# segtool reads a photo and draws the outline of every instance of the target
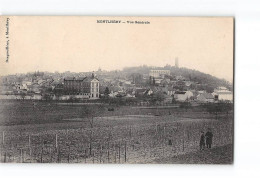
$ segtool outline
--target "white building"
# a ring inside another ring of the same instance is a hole
[[[150,76],[156,78],[160,77],[164,78],[165,75],[170,75],[170,70],[150,70],[149,75]]]
[[[174,97],[176,101],[182,101],[183,102],[190,99],[192,96],[193,98],[193,93],[190,91],[177,91],[174,93]]]
[[[203,94],[199,94],[197,97],[197,99],[198,101],[203,103],[208,102],[214,102],[214,96],[210,93],[201,93]]]
[[[233,101],[233,92],[229,91],[226,87],[219,87],[213,90],[215,91],[212,93],[215,97],[217,99],[221,101]]]
[[[93,78],[91,81],[91,89],[90,96],[91,94],[90,98],[92,99],[96,99],[99,98],[99,80],[97,78]]]
[[[155,84],[161,84],[161,83],[163,80],[163,78],[155,78]]]

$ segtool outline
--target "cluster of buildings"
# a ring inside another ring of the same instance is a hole
[[[99,89],[99,80],[93,75],[86,77],[67,77],[63,78],[62,76],[58,75],[58,77],[54,75],[47,75],[35,73],[35,74],[24,76],[9,76],[8,81],[6,78],[2,79],[2,83],[0,86],[1,93],[0,94],[0,99],[29,99],[40,100],[44,99],[44,97],[48,96],[48,98],[58,100],[66,100],[72,97],[80,98],[93,99],[98,99],[100,94]]]
[[[127,98],[148,99],[157,99],[166,103],[171,103],[177,101],[181,102],[188,101],[203,103],[208,103],[220,101],[226,101],[233,102],[233,92],[222,86],[215,88],[213,92],[210,93],[205,90],[200,90],[201,84],[187,79],[180,75],[172,75],[170,70],[164,69],[151,69],[148,74],[128,74],[116,71],[110,72],[102,72],[100,68],[95,74],[82,74],[80,75],[68,73],[60,74],[59,73],[49,74],[37,73],[21,77],[11,76],[7,79],[2,79],[0,99],[39,99],[37,100],[43,99],[47,96],[52,99],[59,100],[67,100],[72,97],[80,99],[96,99],[108,97],[109,98]]]
[[[222,101],[232,102],[233,100],[233,93],[225,87],[222,86],[215,88],[213,93],[209,93],[205,90],[198,90],[190,88],[191,85],[197,85],[194,82],[187,80],[182,76],[175,76],[175,79],[171,80],[170,70],[151,70],[149,74],[150,78],[151,76],[155,82],[155,84],[163,84],[160,86],[164,86],[164,82],[166,81],[167,86],[165,91],[168,96],[172,96],[176,102],[177,101],[183,102],[186,101],[194,101],[202,103],[208,103]],[[164,90],[164,87],[161,88]]]

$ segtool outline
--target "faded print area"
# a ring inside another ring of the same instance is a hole
[[[0,129],[1,133],[0,158],[2,163],[112,163],[116,164],[139,163],[224,164],[233,164],[233,128],[234,118],[233,95],[233,18],[201,17],[98,17],[76,16],[0,16]]]

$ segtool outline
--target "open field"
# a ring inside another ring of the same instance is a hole
[[[228,145],[215,147],[210,150],[206,149],[207,150],[193,152],[181,155],[177,155],[173,157],[166,157],[161,159],[157,159],[153,162],[155,163],[170,164],[232,164],[233,162],[233,145],[229,144]]]
[[[125,115],[150,115],[167,116],[169,115],[186,117],[193,118],[198,118],[215,119],[216,116],[207,113],[206,110],[200,107],[195,107],[191,109],[187,109],[179,108],[175,106],[152,106],[148,107],[144,106],[110,106],[107,104],[96,104],[74,103],[59,103],[52,101],[51,102],[39,101],[34,102],[30,100],[24,100],[26,101],[18,100],[8,100],[6,101],[0,101],[0,126],[18,125],[27,124],[60,123],[67,119],[79,118],[94,117],[120,116]],[[226,115],[219,115],[218,117],[219,119],[226,118]],[[85,112],[91,108],[90,115]],[[108,111],[108,108],[113,108],[115,111]]]
[[[165,158],[169,158],[198,151],[199,147],[200,131],[205,131],[210,127],[213,133],[213,146],[223,146],[233,143],[233,114],[218,114],[217,120],[215,115],[206,112],[199,108],[190,109],[186,110],[178,108],[161,108],[157,110],[153,108],[140,108],[128,106],[114,107],[115,111],[107,111],[108,106],[102,105],[96,105],[95,116],[85,115],[84,110],[91,107],[87,105],[58,105],[54,103],[49,103],[43,102],[36,104],[36,108],[32,103],[19,101],[1,104],[1,154],[1,162],[19,162],[62,163],[169,163],[159,161],[166,161]],[[193,163],[204,163],[199,161]],[[212,157],[210,153],[208,157]]]

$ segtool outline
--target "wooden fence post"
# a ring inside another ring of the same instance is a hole
[[[125,163],[127,159],[127,151],[126,146],[127,148],[127,142],[125,140]]]
[[[12,161],[11,157],[11,153],[9,156],[8,154],[8,158],[10,159],[7,160],[11,162]]]
[[[93,165],[95,162],[95,151],[93,151],[93,159],[92,157],[93,161]]]
[[[68,159],[68,163],[70,163],[70,145],[69,147],[69,151],[67,161]]]
[[[120,151],[121,143],[119,141],[119,164],[120,162]]]
[[[28,137],[29,149],[31,146],[31,138],[30,133]]]
[[[185,145],[184,147],[185,142],[183,137],[182,143],[183,147],[183,151],[184,153]]]
[[[115,163],[117,163],[116,160],[117,155],[117,151],[116,150],[114,151],[115,155]]]
[[[108,141],[107,155],[108,155],[108,164],[110,161],[110,152],[109,154],[110,149],[109,146],[110,148],[109,143]]]
[[[52,163],[52,149],[50,147],[50,163]]]
[[[22,164],[24,161],[24,152],[22,148],[21,150],[22,160]]]
[[[130,138],[132,138],[132,126],[130,126]]]
[[[5,140],[5,132],[3,130],[2,135],[2,143],[4,146]]]
[[[172,139],[174,141],[173,145],[174,151],[175,154],[176,152],[176,140]]]
[[[84,155],[85,159],[85,164],[87,161],[87,150],[85,148],[85,157]]]
[[[165,146],[163,141],[162,145],[163,149],[163,157],[165,154],[165,147],[164,149]]]
[[[55,145],[57,151],[58,145],[58,135],[56,133],[55,138]]]
[[[32,158],[31,160],[32,156],[31,143],[31,135],[29,133],[29,140],[28,138],[29,142],[28,140],[29,144],[29,151],[30,163],[31,163]]]
[[[110,162],[110,157],[109,148],[107,151],[108,161],[109,164]]]
[[[102,145],[100,145],[100,150],[99,155],[100,153],[99,160],[100,158],[99,162],[101,163],[102,159]]]
[[[58,147],[58,154],[57,159],[58,161],[56,162],[60,163],[61,162],[60,149]]]
[[[43,163],[43,146],[41,150],[41,155],[40,162]]]
[[[6,153],[5,151],[4,158],[4,163],[6,163]]]
[[[92,156],[92,141],[90,141],[89,151],[89,155]]]

